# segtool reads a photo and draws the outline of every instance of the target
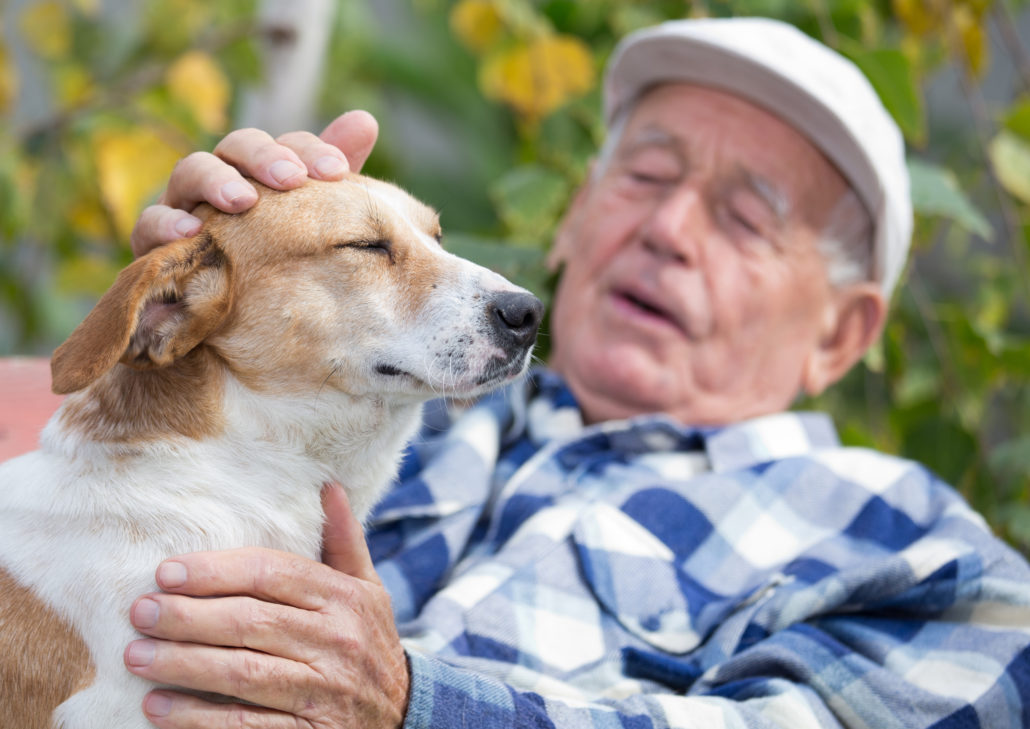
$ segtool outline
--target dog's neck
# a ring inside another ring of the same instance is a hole
[[[241,383],[221,359],[202,346],[169,368],[140,370],[118,365],[85,390],[68,397],[44,437],[44,446],[70,457],[105,455],[124,464],[136,460],[145,464],[154,452],[188,454],[218,440],[242,459],[255,459],[289,471],[302,462],[305,474],[316,473],[320,479],[338,481],[348,487],[355,513],[365,513],[372,506],[381,489],[394,474],[399,453],[417,425],[420,405],[416,403],[393,404],[369,397],[356,398],[328,388],[307,397],[283,395],[256,390]]]
[[[84,390],[69,396],[56,416],[63,430],[80,435],[83,440],[122,448],[127,452],[140,449],[157,440],[173,438],[200,439],[220,435],[226,428],[222,404],[225,380],[224,368],[213,354],[201,346],[171,367],[143,370],[117,365]]]

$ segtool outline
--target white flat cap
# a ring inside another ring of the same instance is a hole
[[[609,125],[620,109],[651,86],[666,82],[688,82],[717,88],[746,99],[770,111],[802,133],[841,171],[869,212],[875,224],[874,244],[875,278],[888,298],[904,267],[912,233],[912,207],[902,134],[864,75],[852,62],[787,23],[765,18],[674,20],[627,35],[617,46],[607,67],[604,89],[604,113]]]

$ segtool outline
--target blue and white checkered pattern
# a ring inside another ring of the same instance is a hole
[[[556,376],[541,369],[524,383],[492,396],[452,420],[440,403],[430,408],[421,438],[410,448],[398,483],[373,515],[368,540],[381,577],[393,596],[396,619],[411,660],[412,684],[406,728],[524,727],[649,729],[663,727],[936,727],[1011,729],[1030,726],[1030,566],[992,534],[955,492],[918,464],[839,444],[829,419],[813,414],[779,414],[724,428],[689,428],[658,416],[585,427],[571,394]]]

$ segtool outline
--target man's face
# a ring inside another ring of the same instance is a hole
[[[554,303],[552,367],[564,375],[592,421],[662,411],[691,424],[718,424],[785,409],[801,389],[821,390],[818,353],[831,333],[834,297],[816,239],[834,204],[847,188],[845,180],[814,146],[781,120],[749,102],[716,90],[685,84],[668,84],[651,91],[638,103],[608,164],[578,195],[557,236],[553,259],[566,265]]]

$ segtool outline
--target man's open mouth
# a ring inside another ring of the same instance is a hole
[[[617,299],[636,310],[645,314],[650,317],[661,320],[668,324],[677,328],[682,328],[677,320],[668,310],[663,308],[652,299],[646,298],[639,293],[627,290],[618,290],[613,293]]]

